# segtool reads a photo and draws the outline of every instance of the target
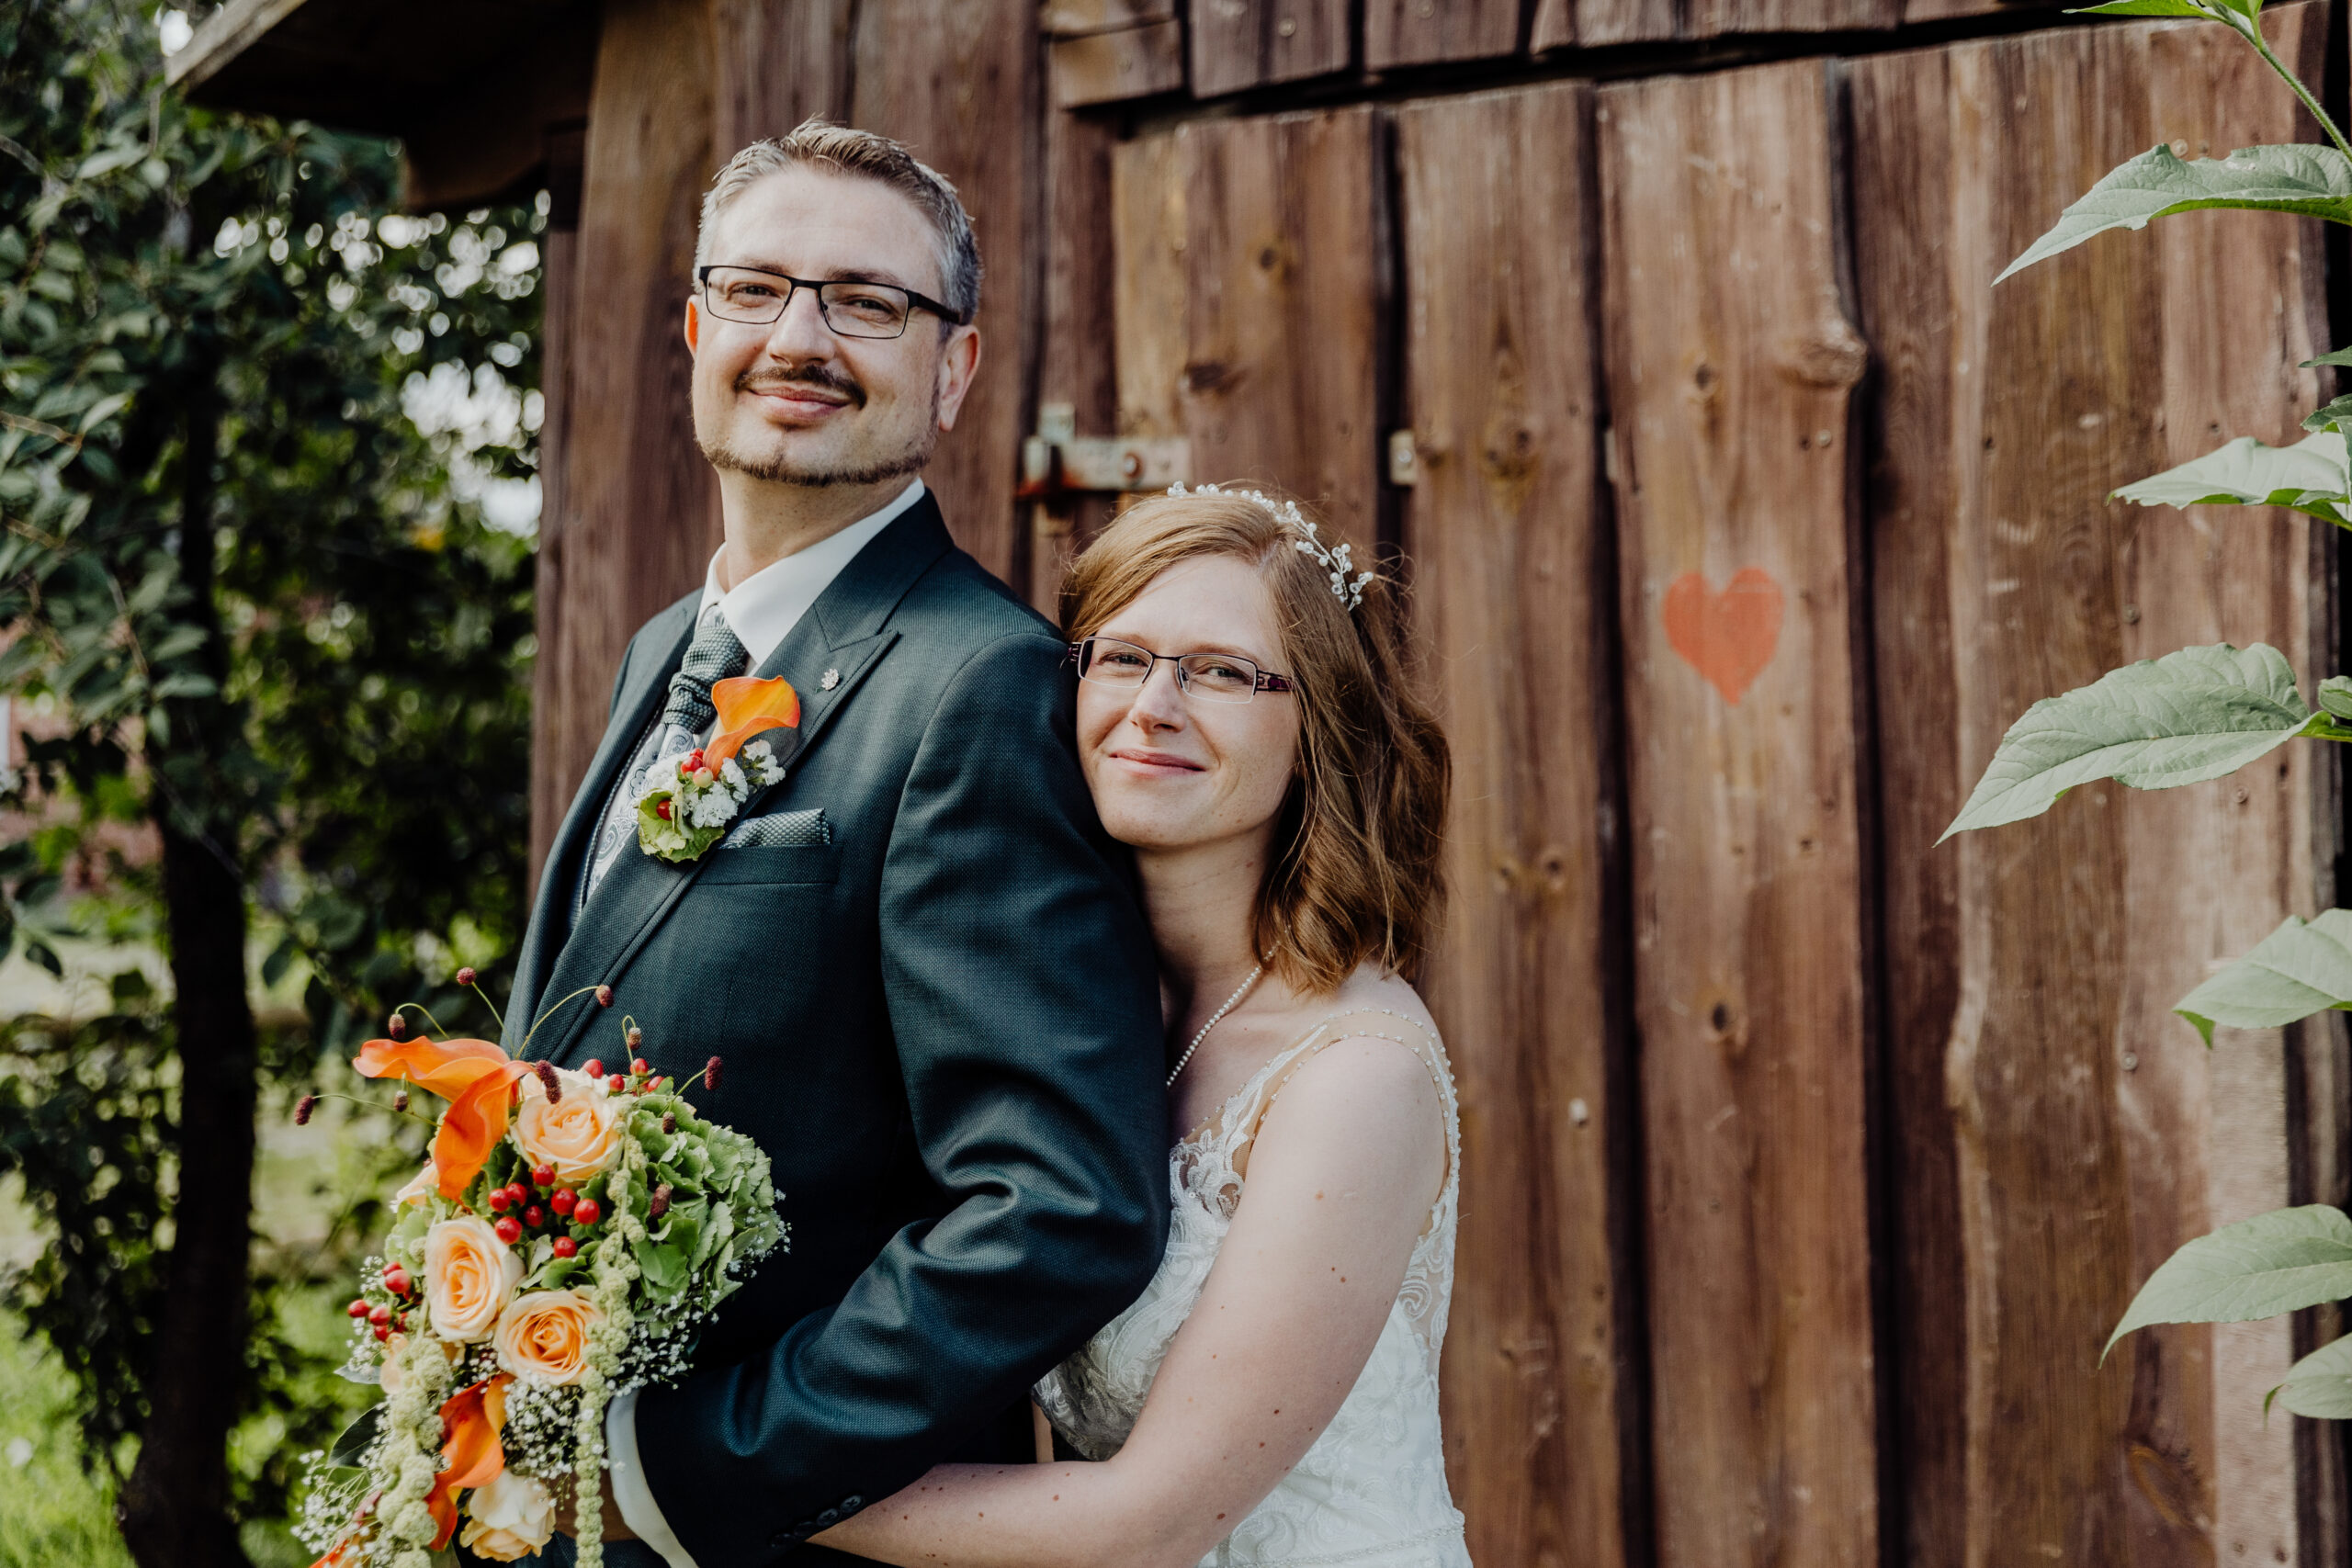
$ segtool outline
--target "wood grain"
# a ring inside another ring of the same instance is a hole
[[[2098,1349],[2141,1280],[2188,1235],[2290,1200],[2292,1140],[2283,1044],[2275,1033],[2229,1037],[2211,1055],[2168,1010],[2197,979],[2313,899],[2315,799],[2331,760],[2302,750],[2227,783],[2159,795],[2087,788],[2040,820],[1926,850],[1929,812],[1950,809],[2024,706],[2127,661],[2196,642],[2270,640],[2300,663],[2326,640],[2324,581],[2314,581],[2310,525],[2277,513],[2137,511],[2104,500],[2111,486],[2211,449],[2226,431],[2286,440],[2318,389],[2292,365],[2316,350],[2318,237],[2289,220],[2196,220],[2138,235],[2109,235],[1992,289],[1991,277],[2109,165],[2163,139],[2194,154],[2296,135],[2288,100],[2225,36],[2143,25],[2045,34],[1860,62],[1853,69],[1859,288],[1886,373],[1873,513],[1879,574],[1895,1173],[1901,1173],[1901,1370],[1915,1449],[1905,1479],[1918,1562],[1990,1568],[2032,1558],[2099,1564],[2335,1561],[2336,1521],[2297,1507],[2294,1434],[2258,1422],[2258,1397],[2293,1353],[2286,1323],[2144,1331],[2098,1369]],[[2311,6],[2271,14],[2280,48],[2315,73],[2323,17]],[[1949,1111],[1925,1097],[1939,1055]],[[1964,1314],[1921,1303],[1961,1285]]]
[[[1867,354],[1840,301],[1831,125],[1823,62],[1801,62],[1605,88],[1600,96],[1609,388],[1622,557],[1636,1010],[1641,1042],[1658,1563],[1673,1568],[1804,1563],[1810,1568],[1874,1568],[1879,1559],[1868,1165],[1868,1009],[1854,607],[1859,565],[1850,545],[1849,423]],[[1669,649],[1659,615],[1668,584],[1690,572],[1718,590],[1744,569],[1758,569],[1781,586],[1786,611],[1772,660],[1734,705]]]
[[[564,412],[543,525],[555,552],[541,560],[540,649],[534,699],[548,714],[534,726],[534,843],[544,843],[586,769],[605,726],[612,680],[628,639],[645,620],[699,581],[720,536],[716,482],[692,438],[689,355],[681,333],[701,193],[713,169],[708,67],[713,39],[700,8],[678,11],[655,0],[615,0],[604,12],[576,240],[569,265],[578,292],[562,306],[570,322],[562,350]]]
[[[1420,476],[1407,502],[1402,538],[1414,583],[1415,638],[1453,750],[1455,805],[1447,837],[1452,902],[1444,948],[1426,987],[1448,1042],[1463,1106],[1464,1199],[1442,1385],[1453,1495],[1467,1516],[1474,1560],[1547,1568],[1619,1568],[1629,1562],[1626,1470],[1644,1463],[1625,1337],[1639,1333],[1629,1224],[1639,1203],[1631,1155],[1631,1056],[1615,896],[1622,849],[1614,737],[1613,579],[1600,482],[1589,87],[1572,84],[1410,104],[1396,118],[1407,333],[1403,383]]]
[[[1121,30],[1151,23],[1180,19],[1181,12],[1175,0],[1045,0],[1038,9],[1038,30],[1048,39],[1077,37],[1099,32]]]
[[[1684,36],[1684,9],[1693,0],[1536,0],[1531,26],[1529,48],[1533,54],[1574,47],[1598,47],[1611,44],[1665,39]]]
[[[1204,97],[1345,70],[1353,59],[1349,0],[1194,0],[1190,11],[1191,75],[1194,95]]]
[[[857,0],[710,0],[713,21],[714,148],[720,163],[756,139],[781,136],[812,116],[841,121],[851,113],[852,32]]]
[[[539,876],[577,781],[585,773],[602,728],[598,715],[578,712],[564,703],[557,676],[564,668],[564,558],[570,507],[571,370],[580,324],[579,227],[584,175],[585,132],[582,126],[548,138],[548,224],[542,237],[542,419],[537,439],[541,505],[535,555],[535,631],[531,752],[531,841],[525,899],[535,897]],[[573,731],[596,721],[596,731],[581,739]]]
[[[1377,427],[1385,299],[1376,243],[1374,110],[1356,107],[1327,113],[1196,122],[1120,150],[1118,324],[1122,431],[1164,430],[1190,437],[1196,478],[1273,482],[1312,502],[1363,552],[1375,543],[1384,435]]]
[[[1101,119],[1056,113],[1046,118],[1046,179],[1042,232],[1046,268],[1036,401],[1070,403],[1080,435],[1114,434],[1117,420],[1113,183],[1114,128]],[[1029,600],[1041,613],[1059,620],[1058,590],[1069,562],[1112,514],[1110,498],[1088,496],[1026,509],[1031,528]]]
[[[859,0],[852,123],[895,137],[955,184],[971,219],[987,274],[978,321],[983,340],[983,361],[955,432],[944,437],[927,475],[956,540],[987,568],[1017,587],[1026,582],[1026,531],[1013,500],[1020,439],[1031,428],[1039,289],[1033,209],[1038,192],[1041,107],[1035,12],[1028,0],[963,0],[946,7],[921,0]]]
[[[1903,21],[1903,0],[1687,0],[1686,36],[1700,38],[1730,35],[1886,29]]]
[[[1509,56],[1519,47],[1521,0],[1365,0],[1363,21],[1366,69],[1376,71],[1411,64]]]
[[[1062,109],[1125,100],[1181,90],[1185,85],[1185,58],[1182,23],[1172,19],[1130,28],[1051,41],[1047,46],[1053,100]]]

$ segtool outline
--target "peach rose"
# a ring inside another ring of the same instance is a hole
[[[424,1242],[425,1294],[429,1318],[435,1332],[446,1340],[468,1343],[490,1339],[503,1309],[525,1272],[522,1258],[499,1238],[490,1221],[476,1215],[439,1222],[428,1229]]]
[[[618,1154],[627,1108],[626,1102],[608,1094],[602,1082],[572,1070],[559,1070],[560,1098],[552,1104],[536,1075],[520,1079],[521,1098],[514,1133],[529,1163],[552,1167],[560,1182],[577,1186],[609,1168]]]
[[[560,1385],[576,1383],[584,1371],[590,1329],[601,1319],[601,1313],[582,1294],[566,1290],[535,1292],[516,1297],[501,1318],[495,1338],[498,1363],[506,1371]]]
[[[459,1538],[464,1546],[480,1556],[497,1561],[514,1561],[534,1553],[548,1543],[553,1532],[554,1499],[548,1487],[539,1480],[503,1470],[492,1481],[472,1492],[465,1506],[468,1519]]]

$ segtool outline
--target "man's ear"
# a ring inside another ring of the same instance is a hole
[[[686,305],[684,320],[684,337],[690,353],[698,351],[699,315],[698,301],[690,296]]]
[[[953,430],[962,401],[972,388],[981,358],[980,334],[975,326],[966,325],[954,327],[943,346],[938,386],[938,428],[944,432]]]

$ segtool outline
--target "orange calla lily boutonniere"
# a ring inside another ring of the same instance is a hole
[[[639,841],[644,852],[673,863],[692,862],[721,840],[752,795],[782,778],[784,770],[768,741],[753,738],[778,728],[797,728],[800,704],[797,693],[785,679],[740,677],[717,682],[711,689],[718,729],[709,742],[679,759],[673,768],[657,769],[636,807]]]

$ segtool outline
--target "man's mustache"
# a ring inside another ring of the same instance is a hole
[[[803,386],[825,389],[837,393],[855,406],[863,407],[868,400],[861,385],[845,374],[819,366],[794,372],[747,372],[736,378],[734,385],[736,391],[754,393],[776,390],[789,387]]]

